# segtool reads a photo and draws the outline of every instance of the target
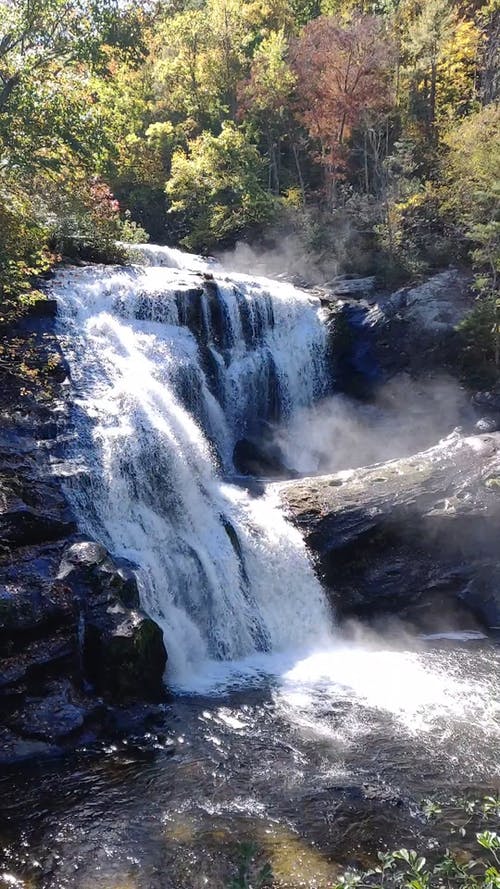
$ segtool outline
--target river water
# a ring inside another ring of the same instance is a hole
[[[3,846],[3,866],[13,885],[61,889],[195,889],[203,887],[230,887],[244,843],[252,842],[272,867],[275,887],[329,887],[345,864],[366,864],[378,849],[406,845],[425,850],[435,832],[419,812],[422,798],[449,799],[499,790],[500,738],[497,648],[486,641],[465,638],[401,641],[365,639],[301,658],[294,655],[266,655],[220,669],[218,676],[204,677],[197,693],[179,695],[167,709],[168,736],[152,733],[140,746],[122,742],[99,750],[84,750],[64,761],[32,766],[3,778],[0,838]]]
[[[121,738],[105,747],[83,747],[65,760],[31,764],[1,777],[1,877],[6,885],[44,889],[185,889],[230,887],[246,842],[255,845],[255,869],[269,860],[275,887],[329,887],[346,863],[366,863],[379,847],[430,842],[432,831],[418,809],[423,796],[447,797],[496,791],[500,778],[499,653],[493,642],[474,632],[455,632],[435,638],[414,638],[391,631],[379,636],[357,626],[340,633],[301,539],[282,514],[273,488],[238,477],[233,464],[234,444],[275,424],[287,430],[288,453],[303,455],[308,435],[296,420],[331,392],[335,382],[328,377],[328,333],[319,300],[284,284],[228,274],[213,263],[164,248],[142,248],[143,267],[69,269],[58,274],[53,289],[59,304],[59,336],[72,373],[73,429],[64,460],[53,468],[60,476],[84,531],[136,564],[143,606],[163,627],[169,658],[166,680],[175,693],[165,708],[165,728],[152,724],[147,738]]]

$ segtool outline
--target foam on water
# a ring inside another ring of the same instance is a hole
[[[491,653],[486,646],[466,653],[467,642],[478,643],[478,636],[460,634],[465,649],[435,647],[421,643],[421,648],[411,648],[401,639],[399,648],[378,637],[348,643],[339,637],[309,649],[255,654],[237,662],[207,662],[197,674],[185,677],[176,690],[218,698],[244,686],[264,689],[271,697],[275,719],[289,724],[295,735],[308,742],[319,742],[337,750],[358,746],[381,731],[385,737],[389,725],[391,737],[414,737],[421,744],[432,743],[435,754],[467,764],[478,773],[482,771],[498,774],[498,764],[488,758],[487,750],[497,750],[500,742],[500,695],[495,677],[491,672]],[[245,727],[238,722],[233,728],[238,731]],[[472,663],[475,671],[468,673]]]

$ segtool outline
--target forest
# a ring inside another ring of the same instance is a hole
[[[470,334],[498,365],[498,273],[500,269],[500,196],[499,87],[500,6],[496,0],[150,0],[4,0],[0,5],[0,285],[3,302],[31,298],[36,277],[62,258],[115,262],[124,259],[120,242],[150,240],[203,253],[224,252],[242,240],[270,251],[290,242],[314,278],[324,281],[339,273],[376,276],[382,285],[395,286],[453,263],[471,268],[479,300]]]

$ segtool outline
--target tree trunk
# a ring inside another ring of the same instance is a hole
[[[432,144],[436,142],[436,129],[435,125],[436,111],[437,72],[437,65],[434,60],[431,65],[431,76],[429,98],[429,138]]]
[[[365,192],[368,196],[369,192],[369,179],[368,158],[368,154],[367,133],[365,129],[364,134],[364,168],[365,188]]]
[[[305,188],[304,181],[300,164],[299,152],[294,141],[292,147],[300,187],[302,199],[302,204],[304,208],[306,203],[305,192]]]

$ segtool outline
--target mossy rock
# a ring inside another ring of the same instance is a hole
[[[118,626],[105,628],[93,625],[87,626],[85,638],[85,658],[88,675],[99,693],[116,704],[137,700],[158,701],[165,697],[163,678],[167,657],[161,629],[153,620],[137,612],[131,612]]]
[[[498,491],[500,488],[500,477],[491,477],[486,480],[485,484],[487,488]]]

